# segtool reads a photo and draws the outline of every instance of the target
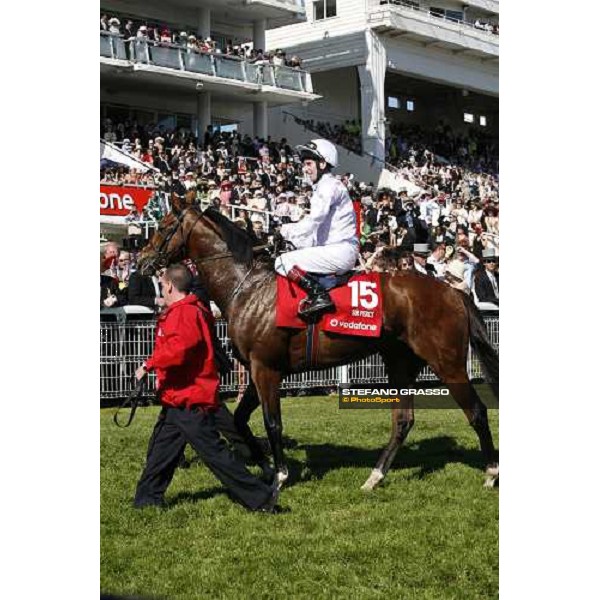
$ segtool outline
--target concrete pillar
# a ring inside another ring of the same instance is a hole
[[[199,10],[199,14],[197,35],[205,39],[211,36],[211,8],[201,7]]]
[[[266,101],[253,103],[254,117],[254,135],[266,140],[268,136],[268,115],[267,110],[268,106]]]
[[[385,46],[374,32],[368,29],[366,33],[367,49],[367,55],[366,64],[358,66],[361,95],[361,111],[363,151],[379,159],[377,167],[381,167],[385,156],[385,77],[387,62]]]
[[[253,45],[254,49],[259,49],[266,50],[266,40],[265,36],[266,26],[266,19],[262,19],[253,22]]]
[[[197,125],[198,129],[197,133],[199,145],[202,145],[204,140],[204,135],[208,126],[212,124],[211,103],[211,96],[210,92],[201,92],[197,94]]]

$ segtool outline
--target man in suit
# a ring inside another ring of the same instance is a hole
[[[131,274],[127,291],[127,297],[129,305],[143,306],[154,309],[164,306],[164,300],[160,294],[160,288],[157,276],[148,276],[142,275],[138,270]]]
[[[435,267],[430,263],[427,260],[430,255],[430,249],[428,244],[424,243],[417,243],[413,245],[414,270],[419,273],[436,277]]]
[[[499,280],[498,265],[499,257],[493,248],[483,249],[482,258],[484,268],[477,273],[474,281],[475,293],[479,302],[489,302],[499,306]]]

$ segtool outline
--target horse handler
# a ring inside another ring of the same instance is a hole
[[[253,475],[235,458],[217,432],[214,416],[219,407],[218,400],[219,379],[209,325],[212,316],[189,291],[193,276],[184,264],[176,264],[167,268],[161,280],[166,309],[158,318],[155,348],[151,357],[136,370],[136,379],[141,380],[151,369],[157,373],[157,390],[162,409],[149,442],[146,465],[137,486],[134,502],[136,508],[152,505],[163,505],[165,492],[172,479],[186,444],[190,444],[214,474],[235,498],[251,510],[274,512],[278,494],[276,487],[271,488]]]

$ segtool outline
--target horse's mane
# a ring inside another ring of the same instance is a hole
[[[212,208],[208,208],[202,214],[218,227],[220,236],[226,244],[228,249],[232,254],[235,261],[250,265],[253,258],[253,247],[258,241],[254,234],[241,228],[219,212]]]

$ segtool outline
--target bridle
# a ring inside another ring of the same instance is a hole
[[[168,266],[174,256],[181,251],[181,249],[186,247],[192,232],[202,216],[202,211],[198,214],[196,220],[193,225],[189,230],[187,236],[183,236],[183,221],[187,212],[193,207],[186,207],[177,215],[177,219],[166,233],[156,249],[151,241],[150,244],[155,256],[148,261],[148,266],[155,272]],[[168,251],[169,244],[178,231],[181,231],[182,242],[174,250]]]
[[[183,249],[187,246],[190,237],[198,222],[203,217],[203,211],[193,210],[197,214],[196,219],[185,236],[183,234],[183,221],[187,212],[194,207],[188,206],[179,213],[176,220],[164,236],[157,249],[151,242],[151,247],[154,252],[155,256],[148,261],[148,267],[155,271],[166,268],[174,257]],[[206,262],[233,257],[233,253],[229,251],[216,253],[212,255],[193,260],[194,264],[196,265]],[[253,263],[239,283],[228,298],[228,302],[232,300],[237,294],[250,275],[254,270],[256,264],[254,260]],[[169,244],[179,230],[182,232],[182,241],[175,249],[168,251]],[[254,253],[263,250],[268,247],[266,244],[252,248]]]

